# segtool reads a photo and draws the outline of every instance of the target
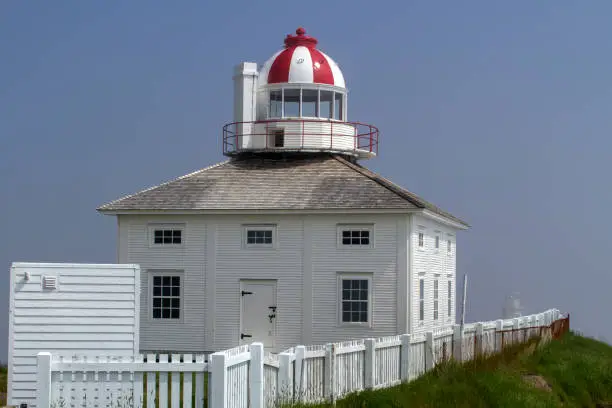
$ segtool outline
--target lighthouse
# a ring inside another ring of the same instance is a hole
[[[470,226],[464,221],[362,165],[360,160],[377,157],[378,128],[349,120],[346,80],[338,64],[318,47],[318,40],[299,27],[263,64],[242,61],[233,71],[234,117],[222,129],[224,160],[102,205],[97,211],[117,218],[118,234],[117,247],[118,263],[140,264],[140,353],[163,350],[185,353],[208,353],[258,341],[264,344],[266,351],[278,352],[299,344],[307,345],[429,331],[455,324],[455,298],[457,234]]]
[[[347,91],[344,77],[337,63],[329,56],[317,48],[318,40],[299,27],[294,35],[288,34],[284,40],[284,47],[273,54],[260,68],[253,62],[244,62],[236,66],[234,76],[234,121],[223,126],[223,154],[229,156],[263,153],[313,153],[322,152],[338,154],[355,160],[376,156],[378,144],[378,129],[372,125],[348,121],[347,106]]]

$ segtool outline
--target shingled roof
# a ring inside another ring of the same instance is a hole
[[[356,209],[405,210],[425,209],[468,227],[467,223],[444,211],[414,194],[360,165],[337,155],[323,154],[324,155],[283,157],[273,156],[256,156],[240,157],[225,161],[165,183],[119,199],[101,206],[98,211],[103,212],[191,210],[286,210]]]

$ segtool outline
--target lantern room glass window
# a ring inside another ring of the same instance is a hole
[[[300,117],[300,90],[290,89],[286,89],[284,92],[284,117]]]
[[[302,92],[302,117],[318,117],[318,90],[313,90],[303,89]]]
[[[290,89],[270,90],[269,97],[268,118],[299,118],[297,117],[341,120],[345,120],[344,94],[340,92],[314,89],[302,89],[298,88],[294,89]]]
[[[342,112],[343,106],[342,101],[343,97],[342,94],[336,93],[334,95],[334,103],[333,118],[337,120],[341,120],[343,116],[342,117]]]
[[[332,118],[332,110],[333,92],[329,91],[320,91],[320,113],[319,117],[324,118]]]
[[[271,118],[282,118],[282,90],[274,90],[270,92],[270,103],[269,114]]]

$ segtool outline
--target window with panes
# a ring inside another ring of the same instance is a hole
[[[367,323],[369,320],[369,297],[370,283],[369,279],[349,278],[341,278],[341,322],[346,323]]]

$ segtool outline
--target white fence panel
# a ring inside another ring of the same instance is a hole
[[[264,377],[263,381],[264,385],[264,406],[267,408],[274,408],[276,405],[279,364],[278,355],[266,353],[264,360]]]
[[[226,358],[226,403],[228,408],[248,408],[249,394],[249,365],[251,354],[248,345],[243,345],[223,352]]]
[[[167,355],[160,355],[157,363],[155,355],[148,355],[146,362],[142,355],[131,357],[98,357],[94,359],[76,356],[69,360],[61,356],[53,358],[49,353],[38,354],[38,384],[37,407],[143,407],[146,403],[148,407],[155,407],[157,401],[160,407],[179,406],[182,398],[184,407],[204,407],[204,373],[209,370],[204,355],[173,355],[171,360]],[[183,383],[183,394],[179,391]],[[197,383],[192,382],[195,376]],[[170,390],[171,401],[168,400]]]
[[[305,357],[302,370],[302,379],[301,396],[303,402],[310,403],[314,403],[326,400],[325,399],[325,380],[326,382],[325,369],[326,353],[325,346],[310,346],[306,348]]]
[[[374,386],[377,388],[382,387],[387,387],[399,384],[401,380],[401,336],[390,336],[377,339],[375,345],[375,357],[376,365]]]
[[[81,357],[67,361],[62,357],[52,360],[49,353],[39,353],[37,372],[38,403],[40,407],[57,406],[75,407],[80,406],[106,407],[117,406],[142,407],[146,403],[148,408],[184,407],[273,408],[285,402],[314,403],[324,401],[334,401],[348,394],[366,389],[384,388],[416,379],[442,362],[444,358],[459,357],[463,362],[482,354],[491,354],[518,342],[523,342],[540,333],[540,329],[531,329],[535,325],[541,325],[559,318],[559,312],[549,311],[544,314],[508,321],[500,320],[461,326],[447,327],[424,333],[357,340],[317,346],[297,346],[279,354],[264,353],[262,343],[254,343],[215,353],[205,363],[204,356],[180,355],[148,355],[145,361],[142,356],[88,359]]]
[[[475,347],[476,331],[475,327],[470,327],[468,331],[467,328],[464,332],[464,335],[462,339],[462,361],[467,361],[472,360],[475,356]]]
[[[425,373],[425,359],[426,342],[425,335],[418,334],[413,336],[411,345],[409,371],[409,375],[411,379],[415,379]]]
[[[341,397],[352,392],[359,391],[364,389],[365,357],[365,344],[364,340],[357,340],[340,343],[336,346],[334,357],[334,367],[333,374],[335,382],[334,390],[336,397]]]

